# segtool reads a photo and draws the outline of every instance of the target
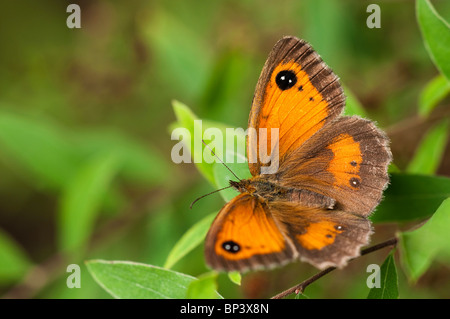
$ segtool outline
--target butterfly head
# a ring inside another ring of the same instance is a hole
[[[229,183],[233,188],[241,193],[254,193],[256,189],[255,188],[252,184],[250,180],[246,180],[234,181],[230,180]]]

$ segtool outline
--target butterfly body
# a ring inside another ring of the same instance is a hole
[[[269,205],[271,202],[278,201],[285,201],[297,203],[306,207],[317,207],[329,209],[333,209],[336,202],[335,200],[324,195],[305,189],[299,189],[290,187],[283,187],[272,181],[265,175],[257,176],[246,180],[242,180],[238,182],[230,181],[230,185],[238,191],[245,194],[250,194],[257,197],[262,201]]]
[[[254,161],[249,160],[249,168],[253,178],[229,182],[240,193],[223,207],[212,224],[205,241],[205,255],[208,265],[215,269],[229,271],[236,270],[241,271],[275,267],[296,260],[303,260],[321,269],[331,266],[342,267],[351,259],[359,255],[360,248],[368,243],[372,228],[368,218],[380,201],[389,180],[387,168],[391,160],[388,137],[372,122],[355,116],[341,116],[345,102],[345,97],[338,79],[307,42],[293,37],[283,37],[273,48],[259,78],[249,117],[249,128],[254,128],[258,134],[256,139],[247,139],[247,154],[258,154],[263,141],[269,150],[272,144],[278,145],[280,152],[268,154],[271,160],[279,164],[278,171],[269,174],[263,173],[263,168],[271,164],[259,157]],[[278,129],[278,136],[271,134],[272,127]]]

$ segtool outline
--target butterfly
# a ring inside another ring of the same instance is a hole
[[[371,121],[355,116],[342,116],[345,103],[345,96],[338,78],[306,41],[288,35],[278,41],[270,53],[257,83],[249,117],[248,127],[256,130],[257,139],[247,139],[247,156],[260,146],[255,141],[261,138],[267,138],[267,144],[271,145],[271,133],[261,137],[261,128],[278,128],[278,171],[264,175],[261,170],[268,165],[259,156],[248,164],[252,177],[246,180],[230,181],[230,185],[241,193],[223,206],[215,218],[205,239],[205,260],[211,268],[223,271],[244,271],[270,268],[298,260],[307,262],[320,269],[332,266],[342,268],[351,259],[359,255],[361,247],[367,244],[373,231],[369,217],[382,198],[382,194],[389,181],[387,169],[392,157],[387,136]]]

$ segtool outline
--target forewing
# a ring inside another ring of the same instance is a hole
[[[345,97],[337,76],[330,69],[308,43],[294,37],[285,37],[276,43],[267,60],[260,76],[255,93],[249,118],[249,129],[255,129],[257,139],[249,133],[247,150],[250,172],[255,176],[260,174],[262,165],[265,165],[260,153],[260,141],[266,142],[267,156],[271,155],[272,146],[277,145],[278,151],[277,158],[281,164],[286,157],[304,143],[327,123],[331,121],[339,115],[344,107]],[[278,129],[279,141],[272,141],[271,128]]]
[[[257,197],[243,192],[224,206],[215,219],[207,235],[205,243],[205,254],[207,264],[212,268],[218,270],[231,271],[235,270],[240,271],[268,268],[283,264],[292,260],[296,255],[293,245],[284,234],[284,226],[276,221],[268,209],[268,205]]]

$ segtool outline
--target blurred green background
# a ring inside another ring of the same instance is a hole
[[[169,153],[175,142],[171,140],[169,127],[176,119],[170,102],[175,99],[187,104],[200,118],[219,121],[233,127],[246,127],[254,89],[268,52],[282,35],[292,35],[308,40],[363,106],[368,117],[377,121],[391,137],[395,165],[402,170],[408,165],[425,132],[439,120],[450,115],[450,99],[443,99],[428,117],[417,114],[421,91],[438,73],[425,48],[416,19],[414,0],[377,1],[381,8],[381,29],[369,29],[366,25],[368,1],[355,0],[209,1],[174,0],[168,1],[77,1],[81,8],[81,29],[69,29],[66,25],[68,1],[1,1],[0,11],[0,255],[10,256],[0,273],[0,296],[11,298],[111,298],[93,279],[82,262],[89,259],[127,260],[162,266],[170,250],[184,232],[201,218],[220,209],[224,202],[219,195],[212,195],[198,202],[192,211],[188,207],[194,199],[214,189],[199,173],[193,164],[173,164]],[[245,298],[269,297],[305,279],[317,271],[309,265],[294,263],[281,269],[244,275],[241,287],[232,284],[224,274],[219,277],[220,292],[224,297]],[[383,262],[387,251],[362,258],[337,274],[330,275],[308,288],[306,295],[313,297],[344,298],[367,296],[365,265]],[[399,274],[401,298],[450,298],[450,273],[448,264],[434,267],[414,285],[409,285],[403,275]],[[198,247],[173,268],[194,277],[206,271],[202,247]],[[73,263],[81,265],[81,289],[68,289],[66,266]],[[446,145],[435,174],[450,176],[450,148]],[[395,233],[397,225],[377,225],[374,243],[387,239]],[[434,7],[450,22],[450,0],[433,0]]]

